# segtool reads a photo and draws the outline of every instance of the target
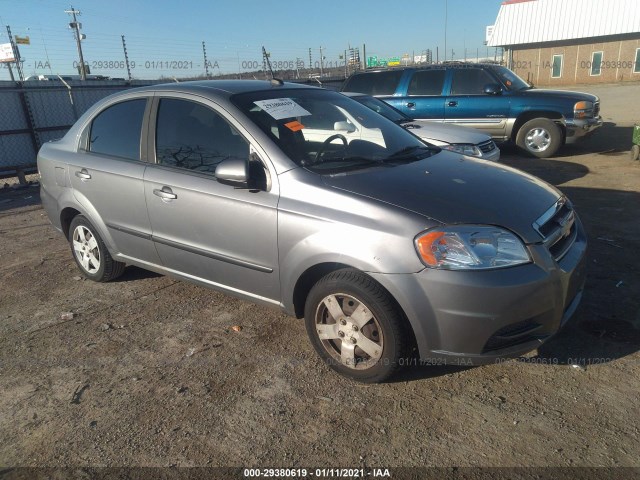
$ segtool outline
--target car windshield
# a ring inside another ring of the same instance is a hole
[[[368,96],[353,96],[355,97],[350,97],[379,114],[394,122],[399,124],[405,122],[411,121],[410,117],[392,107],[383,101],[374,97]]]
[[[500,66],[492,67],[494,71],[502,81],[508,89],[513,91],[524,90],[531,88],[531,86],[512,71],[506,67]]]
[[[276,89],[234,95],[231,100],[239,109],[277,144],[279,148],[297,164],[318,173],[329,173],[381,166],[390,166],[417,160],[436,153],[437,149],[429,148],[417,138],[389,120],[357,102],[339,93],[315,88],[295,88],[291,89]]]

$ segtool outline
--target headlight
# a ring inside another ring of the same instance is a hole
[[[452,151],[466,155],[478,157],[482,156],[482,152],[479,148],[474,145],[470,144],[449,144],[451,145],[446,145],[439,147],[443,149]]]
[[[594,106],[592,102],[588,101],[579,101],[574,106],[574,117],[579,119],[580,118],[589,118],[593,117],[594,109],[593,111]]]
[[[415,238],[415,246],[418,254],[426,266],[433,268],[454,270],[481,269],[491,269],[507,267],[528,263],[531,259],[523,243],[516,235],[502,228],[491,226],[461,225],[455,225],[430,230],[422,233]]]

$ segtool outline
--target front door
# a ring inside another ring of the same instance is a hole
[[[445,122],[478,129],[498,140],[504,140],[510,107],[509,97],[505,95],[490,95],[483,92],[486,85],[499,83],[487,71],[479,68],[460,68],[451,68],[451,80],[450,91],[444,102]]]
[[[166,268],[231,292],[239,292],[272,303],[280,300],[277,239],[277,187],[263,180],[254,190],[239,189],[218,182],[214,175],[216,166],[227,158],[239,158],[249,160],[251,148],[245,137],[227,121],[223,113],[213,104],[187,97],[160,96],[149,133],[154,136],[155,164],[150,164],[145,172],[145,195],[153,232],[153,239],[163,263]],[[264,178],[270,177],[268,167],[254,156],[251,174],[261,170]]]

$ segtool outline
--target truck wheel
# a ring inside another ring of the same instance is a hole
[[[382,382],[395,373],[400,366],[407,351],[408,339],[406,323],[393,299],[378,283],[359,271],[350,269],[344,269],[330,273],[318,281],[311,290],[305,303],[305,321],[307,332],[314,347],[321,358],[333,369],[344,376],[365,383]]]
[[[563,143],[563,136],[560,127],[551,120],[543,118],[537,118],[527,122],[519,128],[516,138],[516,144],[533,156],[540,158],[547,158],[553,156]]]

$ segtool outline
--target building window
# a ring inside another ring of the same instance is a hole
[[[634,69],[634,73],[640,73],[640,48],[639,48],[637,49],[636,50],[635,60]]]
[[[593,52],[592,55],[591,68],[590,75],[593,76],[599,76],[601,73],[601,69],[603,53],[604,52],[600,51],[598,52]]]
[[[563,55],[553,55],[552,69],[551,76],[553,78],[560,78],[562,73]]]

